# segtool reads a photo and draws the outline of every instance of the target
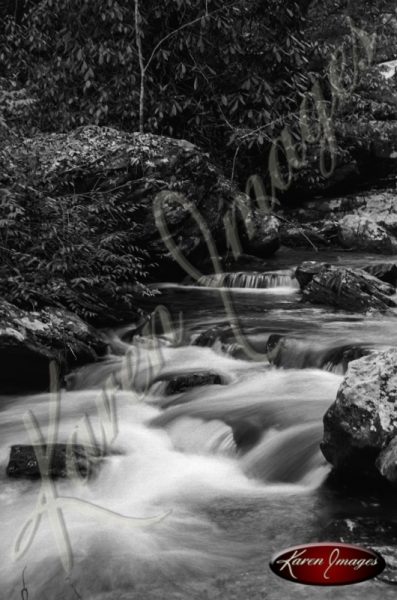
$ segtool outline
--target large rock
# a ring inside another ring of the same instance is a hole
[[[145,276],[154,279],[168,280],[180,277],[182,270],[163,240],[171,238],[184,257],[197,264],[208,257],[209,251],[202,232],[190,209],[198,211],[223,252],[226,245],[223,217],[239,195],[236,188],[214,165],[207,154],[189,142],[149,134],[127,133],[104,127],[89,126],[67,133],[42,134],[7,147],[0,157],[0,232],[7,241],[7,247],[0,248],[0,295],[24,308],[31,306],[30,299],[40,308],[47,305],[62,306],[97,324],[130,321],[137,318],[137,305],[148,289],[144,287]],[[18,260],[19,276],[15,276],[11,260]],[[15,165],[33,164],[34,168],[21,171]],[[18,214],[18,219],[6,219]]]
[[[326,459],[339,471],[350,473],[358,479],[373,478],[381,474],[394,481],[395,469],[389,466],[392,462],[391,451],[395,459],[395,445],[382,453],[397,434],[397,347],[381,352],[377,352],[350,363],[347,373],[338,392],[336,400],[324,416],[324,435],[321,448]]]
[[[364,193],[335,198],[327,198],[312,200],[304,202],[297,208],[284,211],[283,216],[295,222],[306,231],[315,231],[331,245],[366,251],[388,254],[396,253],[397,243],[397,194],[395,189],[387,189],[383,191],[375,190]]]
[[[342,247],[352,249],[364,250],[369,252],[373,252],[387,254],[395,254],[397,251],[397,239],[386,231],[383,227],[379,225],[370,216],[353,214],[344,217],[339,224],[339,240]]]
[[[329,265],[324,265],[313,277],[302,291],[303,299],[314,304],[329,305],[348,311],[367,311],[371,309],[375,310],[384,311],[397,306],[395,301],[390,297],[395,293],[394,287],[377,279],[361,269],[354,269]]]
[[[72,367],[96,360],[99,356],[104,355],[107,349],[107,345],[100,333],[82,321],[79,317],[60,308],[49,308],[34,312],[25,311],[3,300],[0,304],[0,360],[2,367],[0,371],[0,387],[3,392],[43,390],[47,389],[49,384],[49,361],[56,361],[61,367],[61,371],[65,372]]]
[[[263,214],[257,210],[251,209],[245,216],[243,226],[240,222],[239,231],[242,249],[246,253],[265,258],[274,254],[280,246],[280,223],[278,219],[271,215]]]

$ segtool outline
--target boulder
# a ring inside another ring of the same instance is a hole
[[[316,199],[303,202],[296,208],[284,209],[282,217],[294,222],[306,231],[315,231],[332,246],[371,251],[382,254],[393,254],[397,246],[397,196],[395,188],[380,191],[376,189],[368,192],[341,197]]]
[[[107,345],[102,335],[75,315],[59,308],[49,308],[38,311],[25,311],[3,300],[0,304],[0,359],[2,367],[0,373],[0,385],[2,392],[10,393],[21,391],[32,391],[48,389],[49,381],[49,361],[55,361],[60,365],[62,374],[73,367],[93,361],[106,353]]]
[[[58,443],[50,446],[16,445],[11,447],[10,457],[6,472],[8,477],[15,478],[38,479],[46,475],[52,479],[71,477],[76,474],[85,478],[93,475],[98,464],[101,459],[100,451],[96,448],[83,446],[78,444],[71,445]],[[48,472],[41,470],[37,456],[44,456],[47,452],[50,457]]]
[[[386,231],[383,227],[375,222],[369,215],[346,215],[339,223],[339,241],[342,247],[352,249],[364,250],[369,252],[373,252],[387,254],[393,254],[397,253],[397,239]]]
[[[164,241],[167,236],[164,225],[181,253],[194,264],[208,257],[209,251],[202,232],[190,209],[197,210],[221,249],[226,247],[223,217],[238,195],[237,189],[213,163],[208,155],[196,146],[186,141],[148,134],[128,133],[105,127],[87,126],[68,133],[41,134],[21,142],[12,142],[0,156],[0,194],[4,196],[5,217],[0,220],[0,231],[8,240],[7,248],[0,248],[0,295],[25,309],[31,306],[30,297],[39,309],[47,305],[61,306],[96,324],[105,325],[135,320],[139,317],[139,301],[144,297],[144,308],[150,291],[144,284],[147,278],[159,281],[180,279],[182,270],[175,258],[175,251],[170,251]],[[34,167],[23,172],[16,165],[31,164],[33,159]],[[16,256],[19,261],[17,278],[12,261]],[[8,224],[7,211],[19,218]],[[22,260],[20,239],[24,239]],[[7,228],[13,227],[11,234],[7,235]]]
[[[379,477],[379,472],[386,474],[391,473],[394,478],[394,469],[390,469],[390,458],[395,449],[394,444],[386,453],[381,454],[389,445],[391,441],[397,434],[397,347],[381,352],[376,352],[350,363],[348,370],[338,392],[336,400],[325,414],[324,421],[324,434],[321,448],[325,457],[338,471],[350,473],[352,477],[363,479]]]
[[[385,311],[392,307],[396,307],[397,303],[391,297],[395,292],[394,287],[379,280],[363,270],[325,265],[313,277],[308,285],[302,290],[303,300],[314,304],[329,305],[348,311],[365,311],[372,310]]]
[[[380,191],[376,190],[371,193],[357,197],[360,201],[361,205],[357,210],[358,214],[363,214],[368,215],[380,226],[392,235],[397,236],[397,193],[395,188],[390,190]]]
[[[280,223],[278,219],[272,215],[264,214],[261,211],[252,209],[248,212],[244,219],[243,225],[240,221],[239,231],[242,249],[245,253],[264,258],[271,256],[277,251],[280,246]]]

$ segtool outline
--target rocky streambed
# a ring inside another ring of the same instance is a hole
[[[125,240],[144,242],[157,263],[149,266],[147,278],[141,288],[123,272],[113,293],[124,294],[122,302],[112,302],[112,295],[94,285],[88,297],[86,283],[67,270],[59,278],[53,295],[45,296],[51,276],[43,277],[36,299],[15,296],[15,287],[6,287],[0,304],[1,404],[0,420],[4,534],[0,549],[3,562],[1,574],[7,600],[19,590],[22,559],[32,594],[59,594],[67,600],[75,595],[101,599],[119,597],[171,598],[204,597],[222,599],[242,596],[278,598],[286,594],[286,583],[275,580],[266,567],[272,553],[286,546],[312,541],[343,540],[376,547],[386,556],[388,567],[381,579],[341,592],[341,598],[358,598],[363,590],[373,597],[393,597],[389,583],[396,581],[397,513],[395,507],[397,475],[397,263],[393,254],[397,209],[391,189],[384,193],[384,204],[378,204],[379,191],[349,199],[324,199],[270,216],[247,204],[251,227],[241,232],[241,254],[228,253],[223,220],[235,216],[238,229],[245,226],[238,209],[241,194],[194,145],[149,137],[126,136],[94,129],[54,139],[54,157],[43,157],[42,193],[51,218],[58,218],[52,195],[64,210],[71,201],[73,219],[82,194],[92,228],[92,241],[110,251],[106,234],[123,226],[123,244],[113,247],[110,270],[126,251]],[[73,557],[72,574],[67,580],[51,522],[41,524],[21,560],[10,560],[17,532],[30,521],[43,480],[43,459],[63,506],[65,529]],[[155,196],[168,190],[185,194],[208,221],[222,268],[218,273],[197,225],[185,209],[173,211],[167,195],[162,196],[171,234],[200,273],[188,274],[166,254],[150,210]],[[153,528],[129,529],[128,518],[161,519]],[[49,390],[49,364],[58,363],[61,391]],[[106,224],[94,215],[108,203],[121,206]],[[112,519],[81,516],[87,506],[113,513]],[[90,159],[89,145],[97,137],[107,152]],[[33,260],[22,273],[27,286],[36,264]],[[58,422],[55,436],[50,425],[55,405]],[[314,590],[313,598],[331,595],[325,590]],[[125,184],[127,192],[119,196],[115,189]],[[101,274],[109,274],[102,254]],[[129,229],[136,213],[140,215],[134,230]],[[26,249],[34,260],[37,246]],[[173,173],[185,173],[182,184]],[[303,589],[302,597],[311,597],[311,590]],[[68,186],[80,186],[75,195]]]

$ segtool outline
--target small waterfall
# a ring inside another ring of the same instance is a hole
[[[320,343],[316,340],[291,338],[282,336],[273,333],[268,339],[267,346],[269,361],[278,368],[289,369],[308,369],[317,368],[341,375],[345,373],[350,362],[364,356],[370,352],[370,348],[366,346],[357,344],[337,343],[328,344]]]
[[[229,288],[273,289],[276,288],[291,288],[298,289],[299,285],[292,270],[279,270],[281,271],[257,272],[241,272],[214,274],[203,276],[198,281],[199,285],[206,287],[220,288],[224,287]]]

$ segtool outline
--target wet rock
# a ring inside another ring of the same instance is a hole
[[[221,348],[224,353],[234,358],[241,360],[250,360],[250,356],[247,350],[244,345],[236,342],[232,343],[228,343],[222,344]]]
[[[299,266],[298,266],[295,272],[296,280],[297,278],[302,290],[310,283],[314,276],[320,272],[327,264],[325,263],[313,261],[306,261]]]
[[[81,477],[88,477],[94,474],[95,470],[101,459],[101,453],[97,448],[84,446],[76,444],[72,445],[64,444],[55,444],[53,445],[36,446],[30,445],[15,445],[11,447],[10,457],[6,472],[8,476],[14,478],[37,479],[47,475],[52,479],[71,477],[77,475]],[[46,458],[41,465],[37,457],[45,457],[47,452],[50,457],[48,471],[46,471]]]
[[[360,269],[355,269],[325,265],[315,274],[310,282],[303,290],[303,300],[314,304],[327,305],[349,311],[364,311],[373,310],[384,311],[397,306],[396,302],[391,298],[395,291],[394,287],[381,281]]]
[[[220,375],[212,372],[196,372],[177,376],[169,380],[166,387],[165,394],[168,395],[180,394],[191,388],[209,385],[220,385],[223,383]]]
[[[219,339],[222,343],[228,338],[233,339],[233,332],[230,325],[218,325],[220,326],[215,326],[198,335],[196,339],[194,340],[192,345],[196,346],[205,347],[212,347]]]
[[[0,359],[2,367],[0,373],[0,385],[3,392],[31,391],[48,389],[49,381],[49,361],[56,361],[60,366],[63,373],[72,368],[95,360],[106,353],[107,345],[101,334],[85,323],[77,316],[64,310],[56,308],[49,308],[34,312],[25,311],[3,300],[0,304]]]
[[[348,215],[341,220],[339,224],[339,241],[342,247],[386,254],[393,254],[397,252],[397,239],[386,231],[382,226],[378,224],[369,216],[354,214]]]
[[[249,360],[249,356],[243,345],[237,342],[232,327],[229,325],[224,325],[211,328],[199,335],[191,344],[194,345],[204,347],[212,347],[216,344],[226,354],[234,358],[244,360]]]
[[[364,267],[365,271],[381,280],[382,281],[390,284],[397,288],[397,263],[377,263]]]
[[[377,459],[380,454],[397,434],[397,349],[393,348],[382,352],[377,352],[350,363],[347,373],[338,392],[336,400],[329,409],[324,418],[324,433],[321,449],[327,460],[339,471],[351,473],[353,477],[362,479],[380,478]],[[388,462],[382,462],[386,473]]]

